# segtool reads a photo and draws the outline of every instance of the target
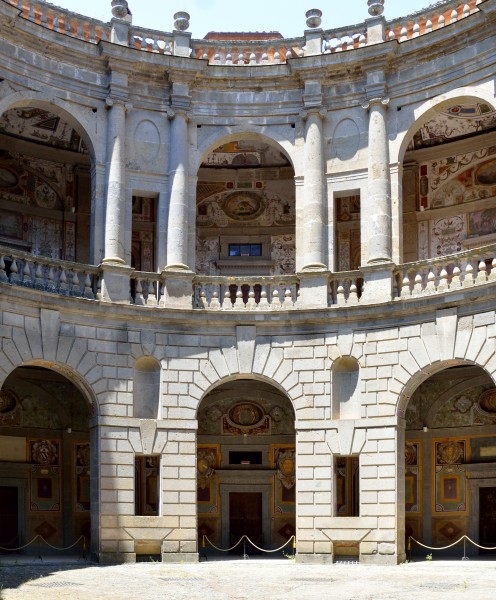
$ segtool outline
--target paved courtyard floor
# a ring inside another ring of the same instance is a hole
[[[7,565],[0,557],[0,600],[130,600],[169,600],[293,600],[392,600],[457,599],[495,600],[496,596],[496,561],[460,560],[421,561],[393,567],[382,567],[350,564],[324,565],[298,565],[289,559],[260,560],[262,559],[210,561],[187,565],[177,564],[147,563],[107,566],[73,561],[68,563],[53,562],[18,564],[11,560]]]

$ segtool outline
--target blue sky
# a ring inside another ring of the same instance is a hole
[[[285,37],[293,37],[302,36],[305,28],[305,12],[310,8],[320,8],[323,13],[322,28],[327,29],[360,23],[369,17],[367,10],[367,0],[343,0],[339,2],[326,0],[311,0],[304,2],[297,0],[253,0],[245,1],[233,0],[229,2],[223,0],[128,0],[135,25],[166,31],[173,31],[173,13],[183,9],[191,14],[190,30],[194,38],[201,38],[209,31],[279,31]],[[108,22],[111,17],[111,0],[53,0],[53,4]],[[385,18],[390,19],[409,14],[433,4],[434,0],[385,0]]]

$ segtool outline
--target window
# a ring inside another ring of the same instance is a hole
[[[335,456],[334,461],[334,466],[336,491],[335,495],[336,501],[336,516],[359,516],[359,458],[356,456]]]
[[[159,504],[160,460],[159,456],[135,456],[135,515],[140,516],[159,516]]]
[[[262,257],[262,243],[251,243],[249,244],[229,244],[229,257]]]

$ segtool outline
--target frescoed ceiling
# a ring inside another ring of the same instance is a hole
[[[13,108],[5,112],[0,119],[0,132],[10,136],[57,148],[84,154],[89,153],[81,137],[74,128],[60,117],[48,111],[34,107]]]
[[[280,151],[266,143],[249,140],[241,140],[227,143],[219,147],[209,154],[201,166],[204,167],[238,168],[275,167],[291,166],[288,160]]]
[[[408,150],[425,148],[455,141],[478,133],[496,130],[496,112],[488,103],[478,102],[463,104],[454,104],[440,110],[436,116],[421,127],[414,136]]]

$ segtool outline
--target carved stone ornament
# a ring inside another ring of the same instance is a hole
[[[463,444],[458,442],[447,442],[438,444],[437,451],[437,460],[438,464],[443,464],[450,465],[459,464],[463,462],[464,453]]]
[[[256,194],[247,192],[235,193],[230,195],[223,203],[223,209],[228,217],[236,221],[248,221],[255,220],[265,210],[265,204],[260,196]]]
[[[478,404],[481,411],[486,414],[493,417],[496,416],[496,389],[490,389],[481,394],[478,400]]]
[[[384,0],[368,0],[367,5],[368,3],[368,11],[371,16],[379,16],[383,14],[384,10]]]
[[[270,432],[270,425],[271,419],[260,406],[252,402],[242,402],[234,405],[229,411],[227,415],[223,415],[222,420],[222,433],[230,435],[268,435]]]
[[[127,0],[112,0],[111,4],[112,8],[112,13],[113,17],[122,19],[126,17],[128,13],[128,4]]]
[[[209,448],[198,449],[197,460],[197,471],[198,487],[201,489],[206,489],[210,484],[211,479],[215,473],[216,455],[216,450]]]
[[[31,449],[31,454],[32,462],[44,465],[54,465],[58,464],[58,447],[49,440],[41,440],[32,442]]]
[[[305,14],[306,20],[306,24],[308,28],[313,29],[320,27],[322,21],[321,16],[322,18],[322,11],[316,8],[308,10]]]
[[[286,449],[284,450],[278,450],[276,455],[277,477],[286,489],[291,489],[295,484],[296,479],[295,474],[295,449]]]
[[[190,16],[187,12],[181,11],[173,14],[174,22],[174,26],[176,30],[181,31],[185,31],[189,28],[190,22]]]

